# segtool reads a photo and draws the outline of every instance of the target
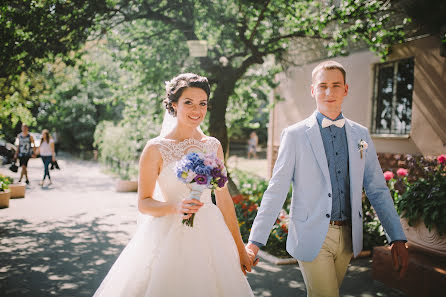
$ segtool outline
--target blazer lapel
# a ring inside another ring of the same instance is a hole
[[[361,140],[361,136],[357,129],[356,125],[350,121],[346,119],[345,130],[346,128],[346,135],[348,144],[349,162],[350,183],[351,199],[354,197],[354,193],[362,192],[362,181],[365,163],[365,151],[361,159],[358,145]],[[360,189],[356,188],[360,186]]]
[[[331,189],[331,182],[329,174],[328,165],[324,147],[322,139],[320,132],[319,125],[317,124],[316,113],[315,113],[307,119],[307,126],[309,127],[306,131],[306,135],[311,145],[314,155],[323,174]]]

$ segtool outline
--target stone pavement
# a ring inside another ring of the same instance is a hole
[[[31,183],[26,192],[26,198],[11,200],[9,209],[0,209],[0,297],[34,297],[55,296],[86,297],[91,296],[135,230],[136,219],[136,193],[115,193],[113,178],[103,172],[100,165],[94,162],[76,160],[67,155],[62,155],[59,162],[61,170],[52,170],[53,185],[40,187],[38,183],[43,174],[43,166],[40,159],[30,159],[29,174]],[[306,296],[305,288],[298,265],[290,265],[278,266],[262,261],[248,277],[250,283],[256,296],[272,296],[277,297],[296,296]],[[341,289],[341,296],[357,296],[366,297],[373,296],[404,297],[404,293],[388,288],[371,278],[371,258],[352,260],[352,262]],[[11,175],[5,165],[0,168],[1,173]],[[19,174],[11,174],[15,179]]]

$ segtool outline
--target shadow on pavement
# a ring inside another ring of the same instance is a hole
[[[68,218],[62,221],[55,221],[39,224],[32,224],[25,220],[16,220],[0,222],[0,291],[2,297],[78,296],[92,296],[94,292],[114,262],[124,246],[115,237],[120,236],[130,237],[126,232],[113,230],[113,225],[102,222],[103,218],[99,218],[85,223],[79,223],[81,215]]]

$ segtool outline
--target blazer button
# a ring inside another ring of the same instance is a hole
[[[331,216],[328,214],[326,214],[326,217],[329,218]]]
[[[331,193],[328,193],[328,197],[331,197]]]

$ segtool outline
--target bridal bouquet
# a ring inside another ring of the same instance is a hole
[[[224,187],[227,181],[227,173],[223,163],[215,154],[206,154],[199,152],[193,152],[184,156],[176,165],[176,174],[179,180],[191,186],[190,199],[200,200],[201,193],[205,189],[219,189]],[[189,219],[183,219],[183,223],[192,228],[195,214],[193,214]]]

